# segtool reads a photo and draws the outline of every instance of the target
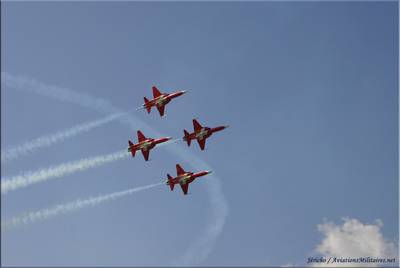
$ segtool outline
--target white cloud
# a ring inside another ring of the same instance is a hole
[[[315,251],[319,254],[329,259],[329,257],[344,258],[358,258],[362,257],[381,258],[396,258],[396,263],[381,263],[380,265],[388,266],[397,265],[398,263],[398,248],[395,243],[384,238],[381,232],[383,224],[382,220],[378,220],[373,224],[365,224],[356,219],[347,218],[343,218],[343,225],[337,225],[331,222],[326,222],[317,226],[318,230],[324,235],[322,242],[317,246]],[[375,263],[337,263],[331,263],[332,266],[379,266]],[[314,266],[326,266],[326,263],[318,263]]]

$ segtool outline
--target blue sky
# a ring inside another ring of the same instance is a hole
[[[47,84],[60,86],[105,100],[124,111],[137,107],[151,94],[151,85],[157,85],[161,90],[190,89],[190,93],[171,102],[166,109],[166,118],[161,118],[155,113],[135,112],[134,116],[165,135],[181,137],[184,129],[192,129],[191,120],[196,117],[203,125],[212,126],[230,124],[231,128],[216,134],[207,141],[207,151],[201,152],[197,145],[190,147],[187,162],[193,157],[204,160],[218,175],[229,210],[222,231],[210,248],[210,254],[199,264],[206,265],[275,265],[305,262],[322,238],[316,227],[326,219],[338,223],[343,216],[369,223],[381,219],[383,236],[392,240],[398,238],[398,7],[396,2],[323,2],[181,3],[138,2],[24,3],[2,2],[2,71],[34,78]],[[19,228],[2,234],[2,265],[157,265],[174,263],[203,233],[213,216],[205,180],[199,179],[190,186],[191,195],[185,197],[178,191],[170,192],[167,185],[104,204]],[[107,193],[164,180],[167,173],[175,173],[175,163],[182,162],[183,167],[193,170],[166,147],[151,152],[152,161],[145,163],[141,156],[123,160],[10,193],[2,197],[2,220],[25,212],[102,193]],[[2,148],[13,146],[42,135],[102,117],[105,113],[31,93],[2,87]],[[117,121],[36,153],[2,165],[2,177],[85,157],[109,153],[126,148],[128,139],[136,140],[136,129]],[[167,146],[179,148],[187,146],[181,143]]]

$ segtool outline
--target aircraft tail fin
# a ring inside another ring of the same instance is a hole
[[[149,101],[145,96],[144,99],[145,104],[144,105],[148,113],[152,112],[151,111],[151,107],[149,103]]]
[[[132,152],[131,153],[133,158],[135,156],[135,152],[137,152],[131,148],[135,145],[129,140],[128,141],[129,146],[128,151]]]
[[[173,179],[170,174],[167,174],[169,185],[172,192],[174,188],[174,184]]]
[[[189,136],[189,134],[184,128],[184,138],[183,138],[187,143],[189,147],[191,143],[191,140]]]

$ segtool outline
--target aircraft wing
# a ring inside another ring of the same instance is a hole
[[[189,184],[185,183],[187,184],[180,184],[181,187],[184,194],[185,195],[187,195]]]
[[[153,86],[152,89],[153,93],[153,97],[156,98],[160,96],[161,94],[161,92],[156,88],[158,87]]]
[[[163,116],[164,114],[165,109],[165,105],[161,105],[163,106],[156,106],[159,112],[160,116]]]
[[[146,138],[143,133],[139,130],[137,131],[138,141],[141,142],[145,140],[146,140]]]
[[[202,150],[206,149],[205,148],[206,139],[204,138],[202,139],[197,139],[197,141],[201,149]]]
[[[178,164],[177,163],[176,168],[177,174],[178,176],[185,173],[184,169]]]
[[[141,149],[143,156],[146,162],[147,160],[148,162],[150,150],[147,150]]]
[[[193,123],[194,131],[197,132],[201,130],[202,128],[201,124],[195,119],[193,119]]]

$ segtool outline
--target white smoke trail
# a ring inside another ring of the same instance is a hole
[[[84,132],[87,132],[94,128],[99,127],[114,120],[119,117],[127,113],[116,113],[100,119],[94,121],[88,122],[83,123],[67,129],[51,134],[43,136],[33,140],[27,142],[23,144],[6,150],[1,152],[1,163],[11,160],[16,159],[20,156],[27,155],[34,152],[35,150],[53,145],[54,144],[60,142]]]
[[[10,191],[15,190],[22,188],[41,182],[47,181],[51,179],[57,178],[77,172],[85,170],[91,168],[96,167],[128,157],[131,153],[125,150],[121,150],[114,153],[81,159],[80,160],[63,163],[56,166],[45,168],[40,169],[36,171],[29,171],[19,175],[9,178],[3,178],[1,181],[1,193],[5,194]],[[165,145],[177,142],[180,139],[174,139],[160,144],[156,147],[161,147]]]
[[[223,230],[228,212],[228,205],[221,189],[220,179],[213,172],[211,180],[205,180],[207,187],[207,191],[211,201],[212,216],[208,222],[205,232],[199,235],[198,239],[186,250],[181,259],[176,262],[180,265],[195,264],[199,264],[206,259],[213,247],[216,240]],[[105,100],[57,86],[51,86],[30,78],[20,76],[16,76],[2,72],[2,81],[9,87],[20,90],[28,91],[65,102],[73,103],[81,106],[96,110],[103,113],[116,113],[122,111]],[[199,170],[203,167],[208,170],[212,169],[207,163],[198,158],[190,151],[180,146],[174,146],[172,147],[166,147],[168,151],[188,163],[191,167]],[[154,136],[161,136],[161,133],[149,126],[132,114],[128,117],[120,117],[119,121],[134,130],[140,128]]]
[[[79,199],[75,201],[68,203],[56,205],[50,208],[43,209],[36,211],[25,213],[20,216],[14,217],[12,219],[5,221],[1,223],[1,227],[2,231],[12,228],[19,226],[17,225],[33,223],[40,220],[45,220],[63,214],[74,211],[91,206],[95,206],[105,202],[111,201],[137,192],[153,188],[165,183],[161,182],[145,186],[134,188],[129,189],[124,191],[116,192],[110,194],[100,195],[96,197],[90,197],[86,199]]]
[[[204,181],[206,185],[206,189],[210,199],[212,209],[208,225],[204,232],[193,242],[181,256],[174,261],[173,266],[187,266],[193,264],[199,264],[205,260],[212,250],[215,244],[217,238],[223,230],[228,212],[228,205],[222,193],[221,184],[216,172],[212,172]],[[214,170],[207,163],[192,154],[186,152],[189,150],[175,147],[173,153],[189,164],[196,166],[197,169],[202,170]],[[183,159],[184,155],[187,158]]]
[[[49,97],[60,100],[66,102],[71,102],[86,107],[94,109],[100,109],[106,105],[106,101],[95,99],[90,96],[83,93],[76,93],[68,89],[47,85],[38,81],[34,79],[22,76],[16,76],[9,74],[5,72],[1,72],[1,82],[5,84],[8,87],[13,88],[18,90],[29,91],[33,92],[37,94]]]
[[[57,178],[80,171],[95,167],[122,159],[127,157],[131,154],[125,150],[123,150],[114,153],[81,159],[80,160],[63,163],[57,166],[46,168],[40,169],[33,172],[29,171],[21,175],[18,175],[10,178],[6,178],[2,179],[1,184],[1,193],[5,194],[10,191],[29,186],[37,183],[46,181],[55,178]]]

